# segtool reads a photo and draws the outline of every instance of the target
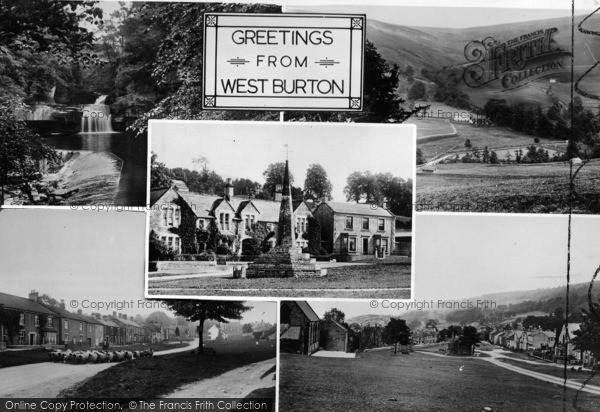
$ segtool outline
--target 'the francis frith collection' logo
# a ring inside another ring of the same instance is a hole
[[[480,87],[495,81],[500,81],[503,89],[514,89],[536,79],[561,72],[565,70],[564,57],[572,54],[568,51],[561,49],[553,38],[554,33],[558,32],[558,28],[543,29],[519,36],[504,42],[500,42],[489,36],[481,41],[472,41],[465,46],[464,55],[468,62],[463,73],[463,78],[466,85],[473,88]]]

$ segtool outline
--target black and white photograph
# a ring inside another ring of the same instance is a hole
[[[233,398],[241,402],[264,402],[273,410],[276,381],[277,303],[273,301],[165,300],[143,299],[144,243],[145,212],[95,213],[65,210],[8,209],[0,211],[0,238],[3,246],[0,255],[3,271],[0,293],[0,399],[46,398],[62,402],[74,399],[111,399],[121,409],[120,399],[152,400],[165,398]],[[27,237],[33,231],[37,232],[34,238]]]
[[[343,125],[308,123],[206,122],[176,122],[152,121],[150,127],[151,148],[147,296],[282,296],[358,298],[388,296],[410,298],[411,281],[414,126],[388,125]]]
[[[600,392],[598,377],[597,339],[600,322],[600,293],[594,281],[598,272],[597,234],[600,222],[592,217],[573,217],[570,254],[567,249],[568,221],[566,216],[418,215],[415,224],[419,232],[415,247],[415,298],[411,301],[389,299],[353,302],[343,301],[280,301],[280,411],[311,410],[349,410],[411,410],[416,411],[493,410],[540,410],[592,411],[597,409]]]

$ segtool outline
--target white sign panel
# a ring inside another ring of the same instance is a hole
[[[363,61],[366,19],[364,15],[298,14],[241,14],[205,13],[204,18],[204,46],[203,105],[204,109],[358,111],[363,110]]]

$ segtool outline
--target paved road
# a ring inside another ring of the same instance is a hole
[[[489,362],[495,365],[512,371],[524,375],[561,386],[565,385],[563,380],[564,379],[518,367],[501,361],[500,359],[507,357],[502,354],[502,350],[498,349],[493,349],[495,350],[482,352],[490,356],[491,357],[476,357],[473,359],[478,359]],[[600,395],[600,386],[586,385],[583,389],[581,384],[572,380],[567,380],[566,386],[571,389],[578,390],[596,395]],[[459,357],[449,357],[449,356],[436,353],[422,351],[421,353],[434,356],[439,356],[451,359],[462,359]]]
[[[35,397],[54,398],[62,391],[96,374],[117,364],[117,363],[92,364],[78,365],[46,362],[0,369],[0,398],[16,397],[21,398],[31,398]],[[198,338],[188,346],[154,353],[154,356],[158,356],[190,350],[190,347],[198,347]]]

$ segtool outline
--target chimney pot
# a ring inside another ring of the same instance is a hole
[[[29,299],[35,302],[39,301],[38,300],[39,293],[34,290],[31,290],[30,294],[29,292]]]
[[[82,315],[83,311],[82,313],[82,309],[78,309],[77,313],[79,314],[77,315]]]

